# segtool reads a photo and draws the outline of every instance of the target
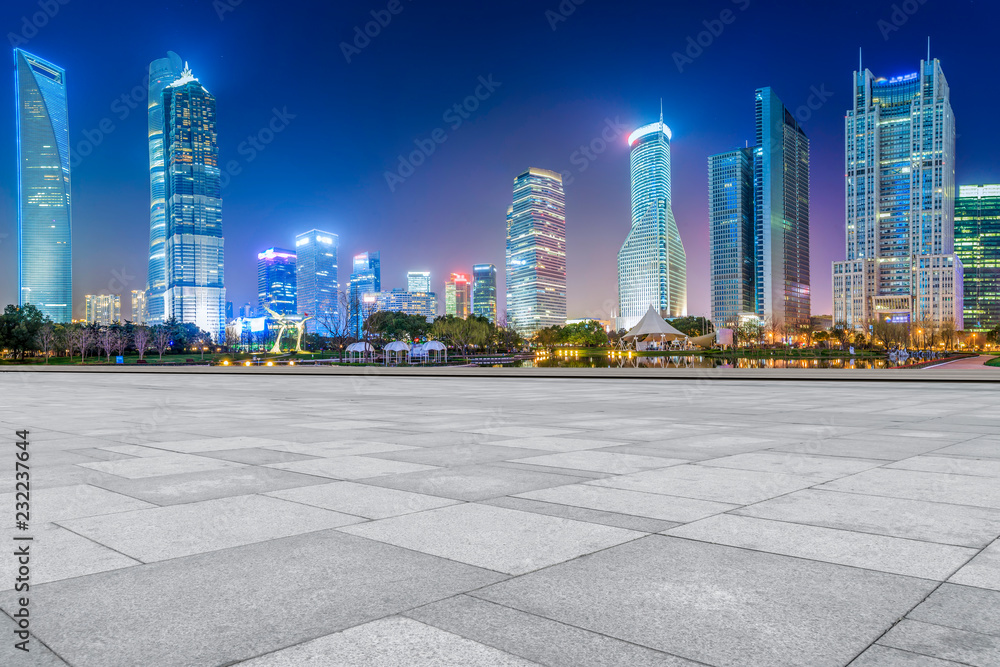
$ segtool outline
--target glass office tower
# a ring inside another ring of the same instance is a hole
[[[148,271],[146,287],[147,295],[146,307],[147,321],[151,324],[161,324],[164,320],[164,295],[167,279],[165,251],[166,233],[165,202],[164,124],[163,103],[163,90],[182,76],[183,68],[181,58],[171,50],[165,58],[154,60],[149,67],[148,108],[148,143],[150,182],[150,221]]]
[[[451,273],[450,280],[445,283],[445,315],[450,315],[464,319],[468,317],[470,310],[470,284],[465,274]]]
[[[853,105],[845,117],[846,227],[846,261],[833,263],[833,311],[834,323],[865,331],[877,319],[900,323],[919,322],[926,327],[963,329],[962,266],[954,251],[954,211],[955,121],[950,104],[950,91],[938,60],[921,61],[917,72],[888,79],[875,77],[870,70],[854,72]]]
[[[375,294],[381,291],[380,266],[380,251],[359,253],[353,257],[353,271],[350,278],[349,299],[352,336],[356,338],[362,338],[364,320],[376,309]]]
[[[265,306],[279,315],[297,315],[296,291],[297,285],[296,252],[277,248],[270,248],[258,254],[258,302],[259,312],[265,312]]]
[[[964,274],[963,315],[965,331],[986,332],[1000,325],[1000,184],[959,186],[958,196],[955,202],[955,253],[962,263]]]
[[[809,249],[809,141],[801,127],[770,88],[761,88],[755,92],[756,142],[754,150],[756,265],[756,311],[759,316],[769,319],[774,327],[787,332],[809,325],[811,316]]]
[[[166,234],[165,249],[167,281],[164,302],[164,317],[196,325],[219,341],[225,329],[224,244],[222,224],[215,99],[193,76],[190,69],[185,69],[181,77],[163,90]]]
[[[618,329],[629,329],[639,321],[651,305],[665,318],[685,315],[687,303],[686,274],[686,256],[671,208],[670,129],[664,124],[661,113],[660,120],[639,128],[629,136],[631,172],[631,228],[618,254],[619,298]]]
[[[492,323],[496,321],[497,301],[497,270],[494,264],[475,264],[473,268],[472,299],[472,311],[475,316],[487,318]]]
[[[31,303],[55,322],[69,323],[72,319],[72,244],[71,219],[70,153],[65,69],[19,49],[14,49],[18,171],[18,250],[19,304]]]
[[[407,291],[411,292],[428,293],[431,291],[431,283],[430,272],[424,271],[418,272],[412,271],[407,273],[407,282],[408,286]]]
[[[307,332],[331,336],[328,326],[333,318],[337,318],[338,298],[338,263],[339,241],[338,235],[320,230],[314,229],[296,236],[296,249],[297,311],[300,316],[309,316],[313,318],[306,322]]]
[[[506,278],[507,282],[507,309],[510,324],[523,336],[529,337],[540,329],[555,325],[563,326],[566,318],[566,240],[565,199],[561,175],[544,169],[531,168],[514,179],[513,202],[507,214]]]
[[[715,328],[736,327],[739,313],[756,313],[755,284],[755,264],[753,148],[745,148],[709,157],[709,225],[711,264],[710,268],[712,309],[712,321]]]

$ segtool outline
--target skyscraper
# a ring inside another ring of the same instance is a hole
[[[962,264],[954,252],[954,201],[955,123],[950,104],[950,91],[938,60],[921,61],[917,72],[887,79],[875,77],[869,69],[853,73],[852,107],[845,117],[846,155],[846,261],[833,263],[833,322],[855,329],[865,329],[877,319],[901,323],[920,322],[934,328],[962,329]]]
[[[265,306],[280,315],[297,315],[296,293],[297,279],[296,252],[277,248],[270,248],[258,254],[258,308],[260,313],[265,313]]]
[[[110,325],[116,323],[121,322],[121,304],[120,295],[106,294],[100,295],[85,295],[85,313],[86,321],[91,324]]]
[[[507,306],[510,322],[522,336],[530,336],[542,328],[563,324],[566,318],[566,239],[565,198],[560,174],[543,169],[531,168],[514,178],[513,203],[507,213],[507,237],[506,256]]]
[[[955,202],[955,253],[963,265],[963,310],[964,330],[984,333],[1000,325],[1000,184],[959,186],[958,197]]]
[[[359,253],[353,257],[353,271],[350,278],[349,297],[351,328],[353,334],[357,339],[362,336],[364,322],[368,315],[376,309],[374,294],[381,291],[380,266],[380,251]],[[366,300],[366,295],[372,297]]]
[[[430,293],[431,289],[431,283],[430,272],[424,271],[412,271],[407,273],[408,292]]]
[[[465,274],[451,273],[450,280],[445,283],[445,314],[464,319],[468,317],[470,310],[470,284]]]
[[[756,313],[780,329],[790,330],[810,325],[810,293],[809,240],[809,140],[792,115],[770,88],[761,88],[755,92],[756,142],[754,149],[754,202],[756,245]]]
[[[72,318],[72,244],[71,221],[70,154],[65,70],[20,49],[15,49],[15,88],[18,166],[18,255],[19,301],[21,305],[31,303],[55,322],[70,322]]]
[[[660,120],[637,129],[629,136],[631,176],[631,228],[618,254],[619,300],[618,328],[632,328],[652,305],[664,318],[685,315],[687,301],[686,278],[686,256],[671,208],[670,129],[663,123],[662,110]]]
[[[161,324],[164,320],[164,295],[167,283],[167,275],[165,249],[166,237],[164,135],[163,91],[169,85],[181,77],[183,70],[181,58],[171,50],[166,58],[154,60],[149,67],[148,108],[148,144],[150,179],[150,222],[148,272],[146,285],[147,297],[147,319],[150,324]]]
[[[711,281],[712,321],[716,328],[737,326],[739,313],[756,312],[755,289],[755,274],[753,149],[745,148],[709,157],[709,212],[711,261],[710,272]]]
[[[415,315],[427,318],[433,318],[436,313],[436,295],[432,292],[415,292],[398,289],[394,289],[388,292],[383,291],[375,293],[375,308],[380,311],[401,312],[411,315]]]
[[[133,324],[138,324],[143,325],[147,324],[147,319],[148,315],[146,298],[147,294],[147,290],[131,290],[131,320]]]
[[[494,264],[475,264],[473,268],[472,299],[472,311],[474,315],[487,318],[491,323],[496,321],[497,301],[497,270]]]
[[[165,188],[165,252],[167,284],[164,299],[164,317],[195,324],[218,341],[224,332],[225,301],[224,272],[224,240],[222,234],[222,207],[216,126],[216,100],[194,77],[187,67],[180,78],[163,89]]]
[[[306,329],[310,333],[332,334],[328,327],[337,316],[338,302],[338,263],[339,235],[316,229],[297,235],[296,240],[297,311],[300,316],[309,316],[313,318],[306,322]]]

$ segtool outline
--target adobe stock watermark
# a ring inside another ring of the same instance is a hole
[[[718,18],[705,20],[701,22],[705,29],[692,36],[687,37],[686,46],[683,52],[676,51],[671,55],[679,73],[683,73],[686,66],[690,65],[706,51],[725,31],[726,26],[733,24],[739,14],[732,9],[726,8],[719,13]],[[751,5],[751,0],[730,0],[732,4],[736,6],[739,12],[745,11]]]
[[[242,4],[243,0],[213,0],[212,6],[216,13],[219,20],[224,22],[226,14],[234,11],[238,6]]]
[[[417,168],[424,164],[431,155],[448,139],[449,131],[439,126],[429,133],[429,137],[414,139],[415,150],[406,155],[398,154],[398,163],[395,171],[385,171],[384,176],[391,193],[395,192],[396,188],[414,174]],[[447,123],[451,133],[459,129],[484,102],[489,99],[498,88],[502,86],[502,82],[495,81],[492,74],[478,77],[478,84],[471,95],[446,109],[442,115],[442,120]]]
[[[927,0],[903,0],[903,2],[893,4],[888,19],[879,19],[876,24],[881,34],[884,41],[888,41],[891,35],[896,32],[909,21],[910,17],[917,13],[921,6],[926,4]]]
[[[371,44],[372,40],[380,35],[383,29],[387,28],[394,17],[402,13],[405,7],[401,0],[389,0],[384,9],[370,10],[371,19],[362,25],[355,26],[351,42],[342,41],[339,46],[348,64],[352,63],[352,58],[358,55]]]
[[[118,128],[115,119],[119,122],[125,121],[133,111],[141,107],[144,112],[147,108],[148,104],[149,74],[131,89],[114,100],[110,105],[109,109],[113,117],[109,116],[104,117],[95,127],[86,129],[82,132],[83,138],[70,148],[70,167],[77,167],[84,158],[92,154],[96,148],[102,144],[106,137],[114,132]]]
[[[552,31],[556,31],[559,24],[565,22],[576,11],[577,7],[583,4],[587,0],[561,0],[555,10],[550,9],[545,11],[544,15],[550,26]]]
[[[810,87],[810,93],[805,103],[799,106],[794,110],[793,115],[798,123],[802,124],[809,121],[814,113],[823,107],[828,100],[833,96],[833,93],[827,89],[825,83],[818,87],[814,85]]]
[[[244,166],[254,161],[262,151],[275,140],[276,136],[285,130],[298,115],[289,112],[286,106],[279,110],[276,106],[272,111],[272,115],[268,122],[255,134],[247,136],[237,147],[237,152],[244,160],[230,159],[221,171],[220,176],[220,189],[227,187],[233,178],[243,172]]]
[[[606,118],[604,126],[599,134],[586,144],[579,146],[570,156],[569,161],[576,169],[576,173],[581,174],[586,171],[593,162],[606,151],[609,145],[626,135],[627,127],[620,120],[617,115],[614,119]],[[564,187],[572,184],[575,175],[571,169],[561,173]]]
[[[19,33],[8,32],[8,40],[12,48],[17,48],[28,43],[32,39],[57,15],[62,7],[69,4],[70,0],[39,0],[37,3],[38,11],[23,16]]]

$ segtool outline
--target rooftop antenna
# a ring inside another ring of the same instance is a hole
[[[863,48],[859,47],[859,66],[858,70],[859,74],[863,72],[862,65],[862,49]]]
[[[930,54],[930,36],[928,36],[927,39],[927,62],[929,63],[931,59]]]
[[[663,111],[662,96],[660,99],[660,122],[662,125],[663,121]]]

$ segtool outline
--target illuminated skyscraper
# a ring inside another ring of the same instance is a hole
[[[101,295],[85,295],[85,302],[86,305],[85,312],[86,321],[91,324],[110,325],[116,323],[121,322],[121,304],[120,295],[105,294]]]
[[[769,87],[756,90],[756,144],[753,150],[755,234],[756,240],[756,313],[778,328],[787,332],[810,324],[809,209],[809,140],[792,115]]]
[[[279,315],[297,315],[296,294],[297,277],[296,272],[296,252],[275,248],[271,248],[258,254],[258,312],[265,313],[264,307],[266,306]]]
[[[15,49],[15,88],[18,166],[18,268],[20,305],[30,303],[54,321],[67,323],[72,320],[72,260],[70,154],[65,70],[20,49]]]
[[[375,294],[381,291],[380,260],[380,251],[359,253],[353,257],[353,271],[350,278],[349,298],[351,325],[352,334],[357,338],[362,337],[364,320],[376,309]]]
[[[472,311],[474,315],[487,318],[491,322],[495,322],[497,307],[497,270],[494,264],[478,264],[473,266],[472,301]]]
[[[712,321],[716,328],[737,326],[739,313],[756,312],[755,292],[754,212],[753,149],[746,148],[709,157],[709,228],[711,255],[710,275],[711,279]]]
[[[436,295],[432,292],[413,292],[406,290],[394,289],[388,292],[375,292],[375,308],[380,311],[401,312],[411,315],[415,315],[427,318],[433,318],[436,314]]]
[[[142,325],[147,324],[147,305],[146,298],[147,292],[144,290],[131,290],[131,320],[133,324],[138,324]]]
[[[1000,325],[1000,184],[959,186],[959,195],[955,202],[955,253],[961,261],[964,273],[963,308],[964,330],[984,333]]]
[[[300,316],[309,316],[313,318],[305,322],[308,333],[319,333],[326,335],[332,333],[327,326],[337,316],[338,300],[338,262],[339,238],[336,234],[315,229],[298,235],[296,239],[297,311]]]
[[[955,122],[950,103],[950,91],[938,60],[921,61],[917,72],[889,79],[877,78],[868,70],[854,72],[853,108],[847,111],[845,122],[846,150],[846,261],[833,263],[833,315],[835,324],[865,330],[877,319],[901,323],[920,322],[934,328],[963,329],[962,289],[963,279],[962,265],[954,251],[954,212]]]
[[[196,325],[218,341],[224,332],[225,307],[224,266],[224,240],[222,234],[222,207],[216,126],[216,99],[185,69],[181,77],[165,88],[163,93],[166,233],[165,252],[167,284],[164,299],[164,317]]]
[[[431,283],[430,272],[424,271],[418,272],[412,271],[407,274],[408,292],[430,293],[431,289]]]
[[[445,282],[445,314],[464,319],[468,317],[470,310],[470,284],[465,274],[452,273],[449,281]]]
[[[149,67],[148,108],[148,144],[150,179],[150,222],[148,272],[146,288],[147,294],[147,318],[150,325],[164,322],[164,293],[166,289],[167,279],[165,252],[166,232],[163,92],[164,88],[181,77],[183,69],[181,58],[175,52],[168,52],[168,57],[154,60]]]
[[[618,254],[619,298],[618,328],[629,329],[637,323],[652,305],[664,318],[685,315],[687,302],[686,277],[686,256],[671,208],[670,129],[663,123],[662,113],[659,121],[640,127],[629,136],[631,172],[631,228]]]
[[[565,199],[561,174],[543,169],[531,168],[514,179],[512,206],[507,211],[506,276],[507,288],[506,304],[510,322],[521,335],[530,336],[542,328],[563,324],[566,318],[566,238]]]

